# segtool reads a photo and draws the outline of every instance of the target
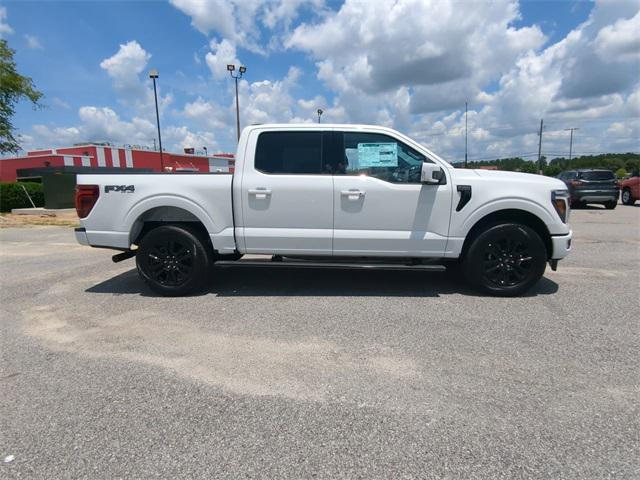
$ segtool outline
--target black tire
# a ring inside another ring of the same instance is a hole
[[[463,264],[465,277],[470,283],[483,292],[496,296],[517,296],[526,292],[538,282],[544,273],[547,261],[547,253],[543,241],[535,231],[526,225],[513,223],[492,224],[474,238],[464,258]]]
[[[632,205],[636,202],[635,201],[632,196],[630,188],[626,188],[622,191],[621,196],[621,200],[624,205]]]
[[[164,296],[180,296],[199,291],[204,288],[211,265],[212,253],[208,244],[196,231],[186,227],[174,225],[164,225],[155,228],[147,233],[140,241],[136,256],[136,264],[139,275],[154,291]]]
[[[617,201],[612,201],[604,203],[605,208],[611,210],[615,209],[617,205]]]
[[[587,205],[583,202],[579,201],[575,200],[577,201],[571,201],[571,205],[570,205],[572,209],[580,209],[585,207]]]

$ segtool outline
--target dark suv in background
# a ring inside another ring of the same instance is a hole
[[[562,172],[556,177],[565,182],[569,190],[571,207],[574,208],[579,208],[587,204],[602,204],[608,209],[612,209],[616,208],[619,192],[619,184],[613,172],[609,170],[591,169],[579,169]]]

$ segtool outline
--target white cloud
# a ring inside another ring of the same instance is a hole
[[[237,66],[243,65],[237,57],[235,45],[225,39],[220,42],[213,40],[210,43],[210,47],[212,51],[206,54],[205,59],[207,65],[211,71],[214,78],[219,79],[228,76],[227,69],[227,64],[233,64]]]
[[[463,79],[473,86],[480,86],[509,68],[518,57],[542,44],[545,38],[538,27],[513,28],[509,25],[518,15],[517,4],[510,0],[496,2],[466,3],[462,9],[457,1],[386,0],[367,3],[347,0],[337,13],[326,17],[318,24],[298,26],[285,43],[287,47],[307,51],[320,61],[320,68],[326,72],[323,78],[338,76],[333,86],[346,90],[352,85],[370,94],[389,91],[404,85],[436,85]]]
[[[112,56],[103,60],[100,64],[101,68],[105,70],[112,79],[114,88],[118,94],[120,102],[126,107],[131,109],[139,116],[151,120],[155,114],[155,102],[152,84],[145,71],[151,56],[137,41],[133,40],[119,46],[119,50]],[[158,87],[158,104],[161,116],[166,107],[173,102],[173,95],[169,93],[163,95],[161,89],[161,82]]]
[[[151,57],[151,55],[143,49],[137,41],[134,40],[120,45],[118,52],[100,63],[100,67],[107,71],[110,77],[114,79],[114,84],[115,88],[121,90],[138,89],[140,84],[139,75],[146,67]]]
[[[45,125],[33,125],[33,136],[26,134],[22,140],[25,148],[68,146],[75,143],[95,141],[106,141],[118,144],[130,144],[151,146],[157,134],[156,125],[143,118],[135,117],[130,121],[123,120],[113,109],[106,107],[84,106],[78,110],[79,125],[67,127],[52,127]],[[197,147],[206,146],[212,149],[218,147],[213,132],[192,131],[185,126],[168,126],[162,130],[164,147],[171,151],[180,151],[185,147]]]
[[[36,36],[28,34],[25,34],[24,37],[26,41],[27,45],[28,48],[33,49],[43,49],[42,45],[40,44],[39,40]]]
[[[71,108],[71,106],[66,102],[58,97],[53,97],[52,100],[52,104],[57,107],[62,108],[67,110]]]
[[[7,22],[7,12],[6,7],[0,6],[0,38],[2,38],[6,35],[12,34],[13,30]]]
[[[345,121],[387,124],[411,134],[455,160],[459,160],[464,148],[464,102],[469,101],[469,138],[477,156],[526,153],[537,148],[536,127],[543,116],[550,126],[543,145],[550,153],[564,148],[564,127],[580,124],[589,131],[582,148],[606,150],[608,141],[602,134],[606,122],[596,125],[602,118],[629,115],[630,103],[640,70],[637,28],[640,18],[637,1],[597,3],[588,20],[559,42],[543,48],[546,38],[538,26],[516,28],[513,23],[520,18],[516,1],[465,3],[463,9],[458,2],[409,0],[364,2],[347,0],[338,11],[326,15],[317,23],[299,25],[285,42],[286,47],[307,52],[316,60],[318,78],[333,93],[335,110],[345,112]],[[628,148],[637,150],[640,146],[626,131]]]
[[[232,43],[257,52],[263,52],[265,43],[261,37],[261,25],[270,30],[287,30],[291,22],[296,18],[302,8],[307,7],[315,11],[321,10],[324,4],[324,0],[283,0],[277,1],[251,0],[170,0],[171,4],[191,18],[192,25],[203,34],[208,35],[213,32]]]

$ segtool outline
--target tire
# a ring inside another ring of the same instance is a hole
[[[543,241],[535,231],[526,225],[513,223],[492,224],[474,238],[465,256],[463,263],[464,273],[468,281],[482,292],[497,296],[517,296],[526,292],[538,282],[544,273],[547,261],[547,252]]]
[[[621,200],[624,205],[633,205],[635,202],[631,194],[631,190],[627,188],[625,188],[622,192],[621,196]]]
[[[606,209],[612,210],[615,209],[617,205],[617,201],[609,201],[611,202],[606,202],[604,205]]]
[[[585,207],[587,205],[583,202],[579,201],[575,200],[576,201],[571,201],[571,203],[570,205],[572,209],[580,209]]]
[[[136,256],[136,264],[139,275],[152,290],[164,296],[182,296],[202,290],[206,283],[211,264],[212,252],[207,242],[195,231],[187,227],[172,225],[164,225],[155,228],[147,233],[140,241]]]

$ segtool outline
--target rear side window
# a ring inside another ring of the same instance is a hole
[[[614,180],[615,177],[613,172],[609,171],[589,171],[585,172],[580,172],[580,178],[589,181],[597,181],[610,180]]]
[[[262,172],[270,174],[322,174],[322,132],[301,132],[264,132],[259,135],[256,149],[255,168]]]

